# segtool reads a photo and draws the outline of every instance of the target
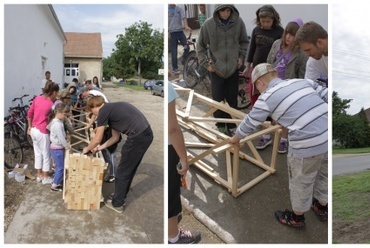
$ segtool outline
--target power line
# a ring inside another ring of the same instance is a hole
[[[333,74],[335,75],[336,74],[343,74],[348,75],[354,77],[361,78],[369,80],[370,76],[370,75],[356,74],[350,73],[345,71],[333,70]]]

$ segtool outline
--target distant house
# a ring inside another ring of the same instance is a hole
[[[101,34],[99,33],[85,33],[69,32],[65,32],[66,38],[67,36],[67,41],[64,46],[64,82],[68,84],[72,81],[73,78],[77,78],[81,81],[88,80],[92,80],[94,76],[97,76],[100,83],[102,80],[102,69],[103,52]]]
[[[366,109],[365,111],[367,119],[369,122],[370,124],[370,108]]]
[[[369,108],[365,110],[365,113],[368,121],[370,124],[370,108]]]
[[[62,85],[63,81],[63,64],[64,58],[63,45],[66,40],[64,33],[52,5],[40,4],[4,4],[4,61],[4,112],[6,114],[9,107],[14,106],[18,103],[12,103],[12,99],[27,94],[30,96],[24,99],[27,104],[29,99],[42,93],[42,81],[45,77],[45,71],[50,71],[52,80]]]

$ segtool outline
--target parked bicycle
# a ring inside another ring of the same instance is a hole
[[[13,129],[13,121],[12,116],[8,115],[10,116],[5,117],[4,120],[4,163],[5,167],[9,169],[13,169],[16,164],[18,164],[22,163],[23,159],[23,147],[18,137],[15,133]]]
[[[23,150],[26,149],[32,148],[32,139],[27,133],[28,128],[27,113],[29,109],[29,105],[24,105],[23,98],[29,96],[26,94],[22,96],[14,99],[11,102],[20,101],[17,107],[10,107],[8,111],[8,115],[4,119],[4,164],[6,168],[11,169],[17,164],[22,163],[23,159]]]
[[[24,105],[23,100],[23,98],[28,96],[30,96],[26,94],[18,98],[14,98],[11,102],[20,101],[20,105],[19,103],[17,107],[10,108],[9,111],[9,115],[12,116],[13,124],[12,128],[21,141],[22,144],[23,142],[25,147],[28,147],[26,146],[32,147],[33,145],[32,138],[27,134],[28,126],[27,114],[29,109],[29,105]]]
[[[198,60],[197,55],[195,50],[196,48],[195,43],[191,39],[191,32],[188,38],[188,45],[194,47],[186,56],[184,61],[183,78],[187,87],[190,88],[194,88],[197,84],[202,84],[206,87],[209,92],[210,90],[209,85],[211,84],[208,70],[202,66],[200,66]],[[247,89],[248,78],[244,77],[241,70],[239,73],[239,78],[238,103],[236,109],[242,110],[247,108],[251,105]],[[209,58],[208,63],[213,63]],[[209,53],[207,57],[210,57]]]

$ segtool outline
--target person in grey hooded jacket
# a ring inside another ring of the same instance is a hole
[[[224,4],[220,5],[215,5],[213,16],[205,21],[202,27],[196,44],[197,50],[197,54],[200,65],[208,70],[210,75],[212,96],[213,100],[218,101],[226,101],[231,107],[236,108],[237,104],[238,82],[239,70],[243,63],[248,47],[249,42],[246,29],[244,22],[239,15],[239,12],[233,4]],[[221,132],[229,134],[229,132],[237,127],[234,123],[216,123],[217,128]],[[214,113],[214,118],[231,118],[231,115],[219,110]]]

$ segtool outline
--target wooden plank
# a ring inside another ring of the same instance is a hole
[[[237,192],[239,177],[239,158],[238,154],[239,152],[239,148],[238,146],[234,146],[234,152],[232,168],[232,183],[231,192],[234,197],[236,196],[238,192]]]
[[[271,166],[274,170],[276,167],[277,157],[279,142],[280,144],[280,139],[282,130],[281,129],[277,132],[275,132],[273,148],[271,160]]]
[[[260,182],[264,179],[271,175],[272,174],[268,171],[265,172],[259,176],[255,178],[246,184],[239,188],[236,195],[232,195],[235,197],[239,195],[247,190],[251,188]]]
[[[192,164],[197,161],[207,156],[213,152],[213,150],[228,143],[228,140],[225,140],[217,144],[213,147],[212,147],[206,151],[192,158],[189,162],[189,164]]]
[[[104,170],[107,168],[107,165],[102,157],[102,152],[96,153],[95,157],[83,155],[77,150],[72,147],[70,151],[77,151],[77,153],[69,154],[66,157],[66,161],[68,158],[68,166],[65,167],[65,179],[64,188],[66,189],[64,192],[64,201],[67,205],[67,209],[80,210],[91,210],[100,208],[101,193]],[[90,141],[89,129],[83,128],[85,131],[85,135],[81,134],[73,134],[72,137],[78,140],[80,140],[74,144],[87,143],[91,142]],[[87,126],[88,123],[77,121]]]
[[[240,119],[233,119],[221,118],[203,117],[189,117],[188,116],[187,121],[202,122],[214,122],[231,123],[239,124],[243,121]]]
[[[185,142],[185,146],[188,147],[206,148],[212,147],[216,144],[211,143],[207,143],[191,142]]]
[[[188,118],[190,115],[191,107],[193,102],[194,92],[195,91],[190,91],[189,94],[189,96],[185,112],[185,118]]]

